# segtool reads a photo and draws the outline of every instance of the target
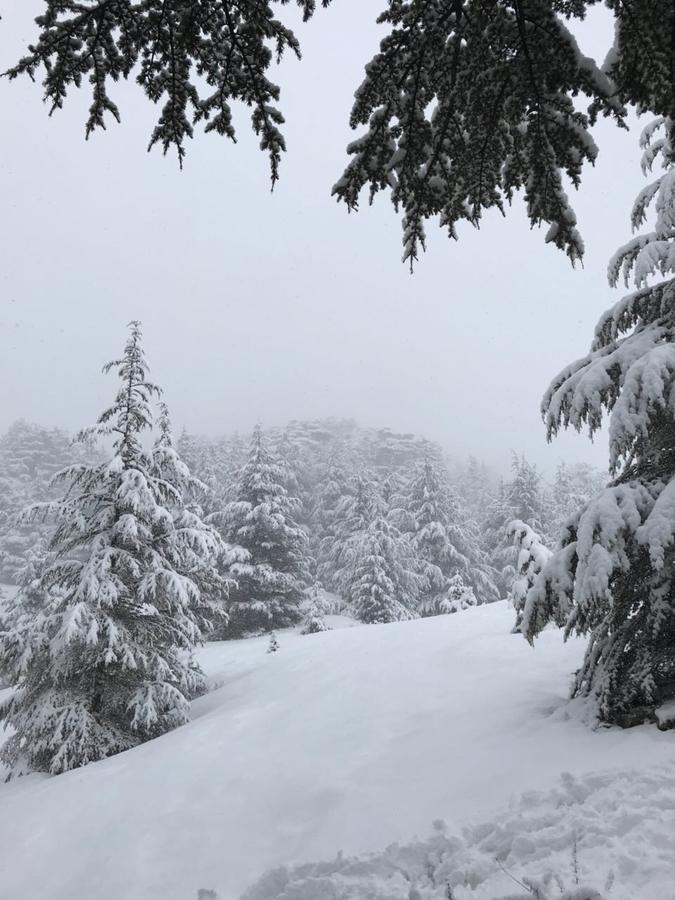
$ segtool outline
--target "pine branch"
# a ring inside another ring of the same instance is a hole
[[[165,153],[175,148],[181,167],[186,155],[186,141],[194,136],[194,125],[217,115],[204,128],[235,139],[228,102],[237,101],[253,107],[252,128],[262,136],[261,147],[270,159],[272,185],[277,179],[281,156],[286,146],[278,126],[285,122],[282,113],[272,105],[280,96],[279,86],[266,77],[274,58],[279,62],[287,49],[300,58],[300,48],[294,33],[272,15],[275,5],[284,6],[290,0],[135,0],[93,0],[88,5],[76,0],[45,0],[46,11],[36,18],[38,37],[21,60],[2,74],[12,80],[24,74],[33,79],[42,69],[44,98],[49,103],[50,114],[63,106],[68,95],[88,78],[92,100],[85,126],[86,137],[105,125],[109,114],[119,123],[122,114],[107,92],[111,84],[136,73],[135,80],[151,103],[162,103],[162,110],[149,142],[148,150],[158,143]],[[296,0],[306,22],[317,8],[315,0]],[[326,8],[331,0],[322,0],[321,5]],[[204,94],[204,86],[215,91]]]

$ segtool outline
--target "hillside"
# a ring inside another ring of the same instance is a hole
[[[451,828],[488,819],[524,791],[554,789],[562,772],[581,773],[673,763],[675,735],[651,727],[593,732],[562,709],[570,675],[582,658],[580,642],[562,643],[560,632],[546,631],[535,650],[509,631],[513,613],[501,602],[455,615],[380,626],[336,627],[330,632],[310,636],[281,632],[279,653],[267,655],[267,639],[211,644],[201,651],[201,660],[217,689],[194,703],[192,724],[119,756],[54,778],[34,776],[0,785],[0,899],[9,900],[196,900],[198,888],[216,889],[221,900],[233,900],[268,868],[384,848],[387,843],[430,834],[432,821],[443,817]],[[634,875],[650,897],[648,877],[637,862]],[[333,619],[334,627],[352,623]]]

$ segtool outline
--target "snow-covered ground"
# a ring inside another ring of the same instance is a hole
[[[196,900],[199,887],[216,890],[221,900],[234,900],[269,867],[380,850],[391,842],[429,836],[433,819],[445,819],[449,835],[468,825],[491,821],[492,825],[463,839],[462,853],[482,854],[483,863],[495,868],[494,855],[507,860],[519,875],[537,858],[537,845],[556,846],[562,862],[571,858],[569,823],[555,825],[551,816],[567,804],[579,821],[612,821],[612,839],[596,840],[600,869],[616,872],[612,896],[623,900],[621,881],[633,864],[631,899],[674,898],[649,886],[663,875],[645,849],[650,835],[673,846],[675,734],[650,727],[592,732],[563,707],[570,677],[584,650],[579,642],[562,643],[560,632],[546,631],[535,650],[509,631],[514,613],[501,603],[450,616],[391,625],[344,628],[310,636],[282,632],[279,652],[268,655],[266,638],[209,645],[200,656],[218,689],[195,702],[193,723],[133,751],[55,778],[35,776],[0,785],[0,899],[9,900]],[[594,855],[592,838],[578,835],[581,867]],[[588,771],[638,770],[642,776],[611,775],[589,780]],[[559,827],[558,841],[539,841],[538,832]],[[612,806],[612,783],[620,784],[625,803]],[[288,897],[339,897],[312,889]],[[545,793],[518,801],[509,809],[510,799],[530,790]],[[501,892],[519,893],[502,873]],[[642,833],[651,812],[660,827]],[[479,846],[493,828],[495,848]],[[667,767],[674,777],[653,773],[658,765]],[[622,844],[622,834],[632,835],[628,854]],[[268,884],[256,897],[274,897]],[[523,821],[522,842],[517,842],[517,821]],[[642,798],[631,814],[631,799]],[[481,900],[498,894],[475,893]]]
[[[673,849],[675,845],[675,775],[671,767],[650,767],[641,771],[595,774],[577,777],[565,773],[553,790],[528,792],[494,818],[454,833],[440,820],[428,838],[352,858],[337,855],[328,861],[291,868],[280,867],[265,874],[245,895],[244,900],[434,900],[529,900],[602,900],[671,900],[675,895]]]

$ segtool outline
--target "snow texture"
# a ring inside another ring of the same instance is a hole
[[[245,894],[243,900],[342,900],[358,897],[376,900],[492,900],[514,900],[514,882],[530,889],[516,893],[519,898],[583,900],[642,900],[672,896],[672,846],[675,839],[675,776],[670,768],[655,768],[642,772],[616,772],[575,777],[565,772],[553,790],[527,792],[493,819],[463,829],[455,835],[448,832],[444,822],[436,820],[432,837],[403,845],[391,845],[382,852],[355,857],[336,856],[333,861],[271,871]]]
[[[473,823],[492,821],[512,795],[544,790],[543,799],[515,808],[511,821],[523,820],[523,834],[494,827],[494,847],[477,831],[486,867],[499,852],[534,876],[544,869],[557,828],[561,877],[568,877],[571,854],[570,831],[559,817],[574,791],[588,798],[573,814],[590,819],[586,836],[579,834],[581,872],[595,858],[604,878],[610,866],[635,889],[630,900],[669,896],[658,890],[663,847],[673,847],[666,822],[673,794],[665,778],[658,798],[624,780],[623,797],[584,777],[589,770],[672,765],[675,735],[652,727],[591,731],[567,711],[566,697],[570,675],[582,660],[583,644],[549,629],[542,634],[536,653],[511,633],[512,610],[503,602],[453,615],[378,626],[338,627],[347,621],[327,616],[330,631],[305,637],[291,630],[279,633],[280,652],[267,654],[268,637],[212,644],[198,651],[198,659],[216,690],[193,701],[191,723],[117,756],[59,776],[31,775],[0,786],[0,896],[5,900],[196,900],[199,888],[213,889],[221,900],[234,900],[268,868],[334,857],[341,848],[348,857],[428,834],[431,822],[443,816],[452,834]],[[524,893],[503,876],[498,891],[483,893],[483,898]],[[578,788],[553,788],[564,770],[579,779]],[[601,818],[611,814],[608,826],[590,849]],[[537,862],[537,840],[542,840],[542,860]],[[648,828],[646,840],[638,841],[641,826]],[[626,898],[616,888],[610,900]]]

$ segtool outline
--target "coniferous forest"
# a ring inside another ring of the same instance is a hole
[[[647,900],[675,898],[675,2],[665,0],[202,0],[0,0],[0,96],[7,126],[2,151],[0,406],[0,900]],[[402,266],[392,256],[391,208],[401,222]]]
[[[529,544],[553,551],[564,526],[602,488],[608,476],[586,464],[561,465],[546,479],[523,455],[512,451],[503,477],[474,457],[462,459],[422,436],[380,428],[365,428],[350,420],[291,421],[286,425],[210,438],[174,429],[159,387],[147,381],[140,323],[133,323],[124,357],[105,368],[117,369],[121,382],[114,404],[95,425],[74,436],[19,419],[0,439],[0,476],[3,489],[0,534],[0,576],[5,584],[23,588],[42,579],[65,592],[92,573],[86,568],[56,574],[62,558],[74,550],[78,556],[93,551],[105,528],[116,541],[117,515],[126,529],[130,510],[114,501],[128,491],[132,510],[149,503],[148,540],[153,533],[152,517],[172,516],[173,532],[164,538],[182,561],[171,568],[194,581],[190,589],[204,598],[205,635],[228,639],[298,624],[311,609],[338,614],[346,611],[363,623],[382,623],[440,614],[513,597],[526,571],[518,556],[523,536],[507,527],[516,520],[526,525]],[[125,466],[142,474],[142,482],[127,485],[120,481]],[[116,507],[103,515],[101,505],[104,496]],[[131,450],[118,439],[128,437],[135,441]],[[96,591],[101,591],[102,573],[96,575]],[[124,405],[129,395],[138,405]]]
[[[555,549],[557,535],[603,486],[604,476],[587,465],[560,466],[548,482],[523,455],[512,454],[509,478],[498,478],[476,459],[455,460],[437,444],[413,434],[361,427],[349,420],[292,421],[285,426],[209,439],[182,430],[176,437],[161,387],[150,381],[140,322],[132,322],[122,356],[103,367],[118,382],[112,405],[71,440],[66,433],[18,420],[0,440],[0,468],[3,490],[0,575],[16,589],[1,611],[0,669],[6,684],[21,686],[1,711],[13,733],[0,752],[12,775],[38,770],[55,774],[121,752],[188,721],[188,701],[205,690],[204,676],[193,654],[205,641],[249,637],[299,625],[309,634],[327,629],[326,617],[343,614],[363,624],[383,624],[457,612],[508,598],[516,610],[515,630],[520,630],[526,597],[539,558]]]

